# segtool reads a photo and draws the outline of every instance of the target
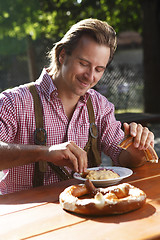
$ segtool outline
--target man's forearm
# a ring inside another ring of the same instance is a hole
[[[6,169],[14,167],[28,164],[39,161],[40,160],[43,158],[43,154],[45,151],[46,147],[37,145],[25,145],[15,144],[5,143],[0,141],[0,170]]]

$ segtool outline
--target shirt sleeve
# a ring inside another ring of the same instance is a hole
[[[6,142],[11,142],[13,141],[16,134],[17,129],[17,125],[16,116],[14,105],[14,101],[12,98],[11,94],[9,92],[5,92],[0,94],[0,140]]]
[[[119,153],[120,154],[122,150],[118,145],[122,140],[124,137],[124,133],[121,128],[121,122],[120,122],[115,119],[114,112],[114,107],[111,103],[111,106],[110,111],[105,112],[101,122],[102,129],[101,130],[101,141],[102,151],[111,158],[115,165],[119,165],[118,161],[119,157]]]

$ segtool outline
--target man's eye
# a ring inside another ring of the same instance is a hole
[[[83,66],[87,66],[87,63],[81,62],[79,63]]]
[[[103,68],[97,68],[96,71],[99,72],[104,72],[105,69]]]

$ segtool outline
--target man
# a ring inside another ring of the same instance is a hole
[[[135,167],[144,163],[142,151],[150,145],[154,146],[154,135],[147,128],[143,128],[140,124],[132,123],[129,125],[124,123],[124,130],[126,135],[130,135],[134,137],[134,146],[125,151],[120,149],[117,145],[124,138],[124,133],[121,129],[121,123],[117,121],[114,116],[114,106],[103,96],[92,89],[102,77],[106,67],[112,60],[116,47],[116,34],[112,27],[106,23],[95,19],[87,19],[81,21],[73,26],[59,42],[55,44],[50,54],[51,63],[48,69],[44,69],[40,77],[35,83],[36,89],[40,97],[41,103],[43,107],[43,122],[47,137],[46,146],[34,145],[34,133],[36,128],[36,124],[33,99],[27,85],[22,86],[1,93],[0,100],[0,169],[8,169],[8,174],[4,180],[0,183],[0,189],[3,194],[30,188],[32,185],[34,175],[35,163],[40,161],[52,163],[56,166],[65,166],[69,170],[83,172],[88,166],[92,166],[92,159],[88,159],[86,151],[84,149],[88,141],[90,122],[87,106],[87,102],[90,97],[94,111],[95,121],[98,131],[98,136],[97,140],[99,154],[102,151],[113,160],[114,164],[129,167]],[[47,170],[44,174],[43,184],[46,185],[51,183],[61,181],[56,172],[54,172],[48,163]]]

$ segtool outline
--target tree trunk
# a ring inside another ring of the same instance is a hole
[[[27,39],[27,50],[28,60],[29,74],[30,82],[35,81],[37,79],[38,75],[37,67],[35,57],[35,51],[32,40],[30,36],[28,36]]]
[[[160,113],[160,106],[159,102],[160,90],[160,1],[158,0],[142,0],[142,7],[144,16],[143,17],[143,38],[144,60],[144,92],[145,108],[145,112],[152,113]]]

